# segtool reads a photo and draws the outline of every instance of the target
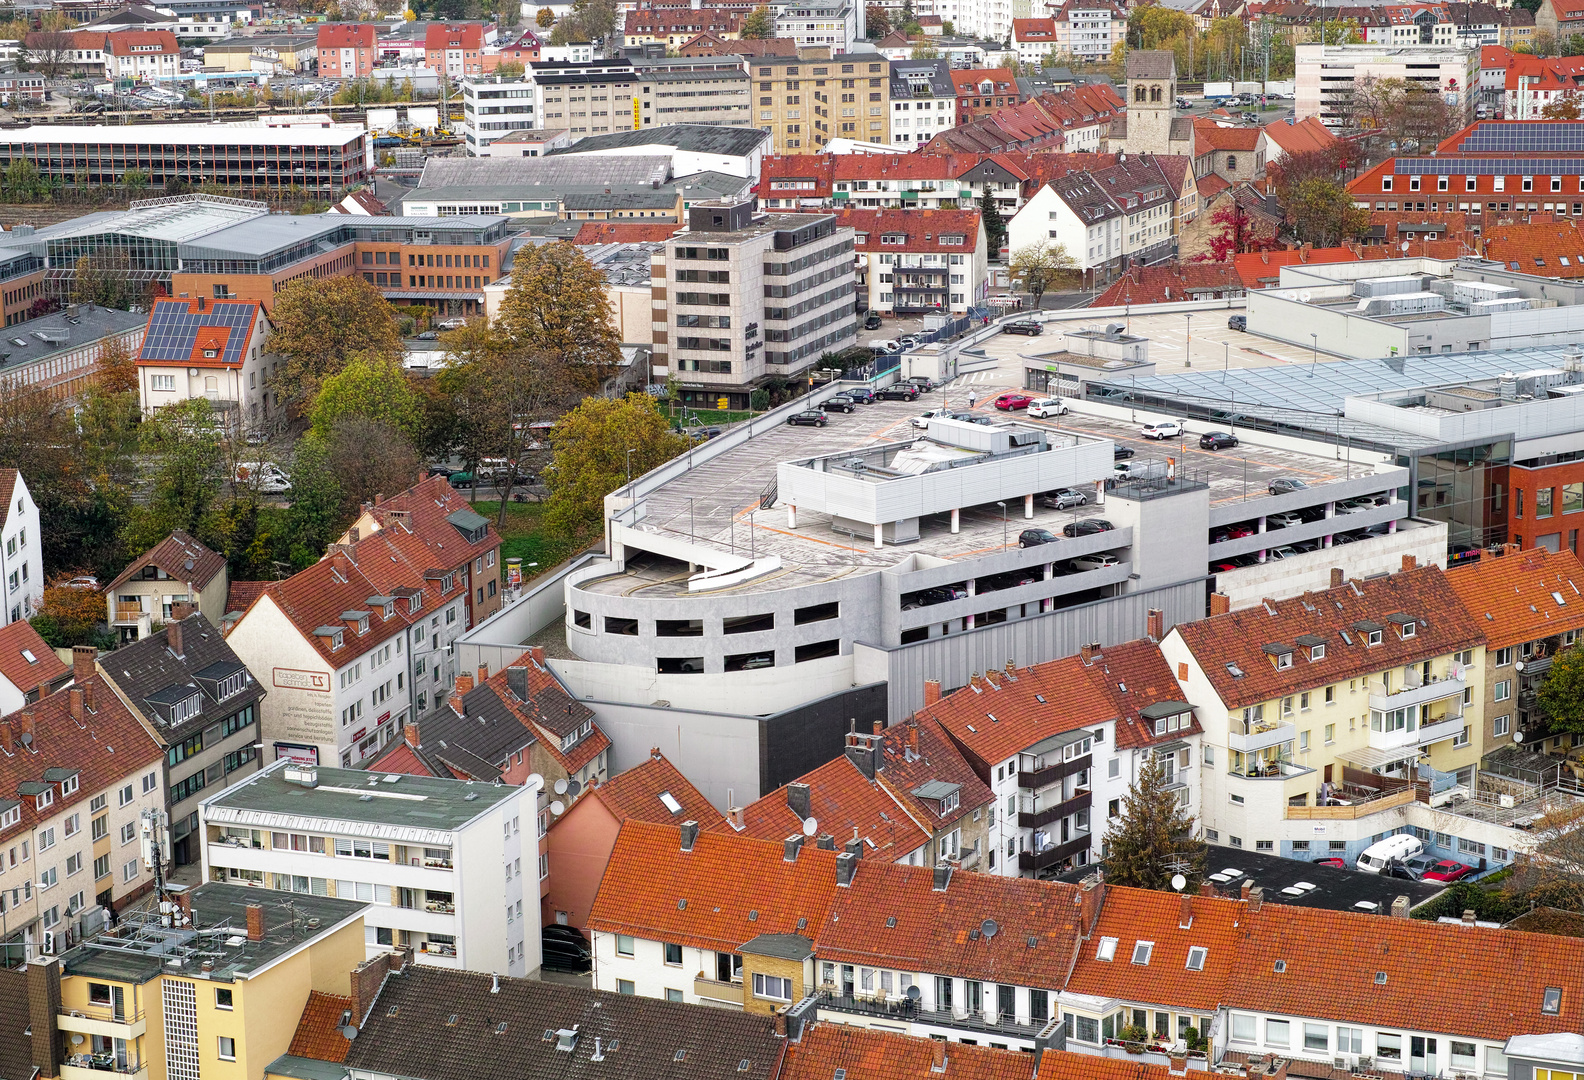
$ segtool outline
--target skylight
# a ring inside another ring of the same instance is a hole
[[[1136,965],[1148,965],[1153,947],[1153,941],[1136,941],[1131,962]]]
[[[662,803],[670,813],[675,814],[681,813],[683,808],[676,798],[668,791],[664,791],[660,793],[659,798]]]
[[[1278,974],[1285,973],[1287,966],[1287,961],[1279,959],[1274,962],[1273,971]]]
[[[1196,971],[1203,971],[1208,951],[1205,947],[1195,946],[1190,948],[1186,963],[1187,970]]]
[[[1376,971],[1374,980],[1376,985],[1385,985],[1387,981],[1387,973],[1383,971]]]
[[[1111,962],[1114,958],[1119,939],[1112,937],[1102,937],[1096,952],[1096,959],[1105,962]]]
[[[1548,1014],[1559,1014],[1562,990],[1556,987],[1545,987],[1543,995],[1542,1012]]]
[[[24,658],[30,665],[36,663],[37,659],[30,649],[25,648],[20,651]]]

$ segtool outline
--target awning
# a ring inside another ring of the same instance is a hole
[[[1373,771],[1401,762],[1416,759],[1420,754],[1420,749],[1416,746],[1407,746],[1388,750],[1367,747],[1337,755],[1361,768]]]

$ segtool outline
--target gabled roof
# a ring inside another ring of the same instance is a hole
[[[157,632],[106,655],[101,664],[105,674],[168,741],[180,739],[237,711],[240,707],[263,697],[263,687],[226,643],[224,638],[202,613],[193,612],[180,621],[182,656],[176,656],[170,647],[171,624]],[[200,711],[176,725],[169,724],[168,710],[160,707],[193,697],[199,695]],[[240,687],[221,698],[221,682],[238,672],[247,672]]]
[[[377,27],[371,23],[349,23],[345,24],[321,24],[317,31],[316,46],[321,49],[359,48],[364,49],[371,49],[375,47],[377,35]]]
[[[1242,284],[1249,289],[1268,288],[1279,282],[1280,268],[1290,265],[1358,261],[1360,257],[1348,248],[1303,249],[1291,248],[1286,250],[1265,252],[1247,252],[1234,255],[1232,260]]]
[[[287,1052],[291,1055],[336,1063],[342,1063],[352,1043],[340,1031],[343,1026],[361,1024],[362,1017],[349,1016],[355,1005],[354,998],[314,991],[310,993]]]
[[[48,686],[71,674],[72,668],[62,661],[27,620],[18,619],[0,628],[0,676],[24,694],[46,686],[42,693],[48,694]]]
[[[20,475],[17,469],[11,468],[0,468],[0,524],[7,520],[14,509],[12,495]]]
[[[226,614],[243,612],[272,583],[268,581],[238,581],[234,580],[229,582],[225,610]]]
[[[1056,24],[1053,18],[1025,18],[1012,20],[1011,38],[1014,44],[1028,42],[1054,42],[1056,35]]]
[[[1257,126],[1238,127],[1224,126],[1206,118],[1194,120],[1195,156],[1214,151],[1253,152],[1257,147],[1264,130]]]
[[[1263,127],[1266,137],[1276,145],[1281,154],[1295,155],[1320,150],[1328,150],[1340,142],[1317,117],[1311,117],[1290,125],[1283,121],[1274,122]]]
[[[1234,265],[1230,263],[1197,262],[1180,262],[1155,266],[1132,267],[1119,279],[1092,301],[1089,306],[1098,307],[1195,299],[1199,293],[1212,292],[1235,296],[1243,294],[1243,283]],[[1200,179],[1201,188],[1210,177]]]
[[[988,766],[1003,761],[1053,735],[1099,725],[1118,716],[1110,701],[1092,693],[1091,681],[1079,657],[1068,657],[1027,668],[989,672],[922,711],[942,724],[957,744]]]
[[[1149,746],[1175,740],[1199,731],[1200,727],[1183,698],[1183,692],[1156,643],[1146,638],[1107,647],[1092,655],[1085,668],[1098,694],[1108,700],[1117,717],[1115,745],[1123,749]],[[1155,734],[1155,718],[1186,712],[1190,723],[1160,735]]]
[[[475,558],[499,547],[500,539],[492,523],[473,514],[468,500],[451,487],[446,477],[434,475],[406,490],[365,508],[364,519],[392,537],[412,537],[399,541],[417,562],[415,542],[426,549],[428,562],[420,570],[433,566],[458,571]],[[467,517],[458,518],[458,512],[466,512]]]
[[[655,748],[643,762],[592,788],[588,797],[599,799],[618,821],[636,820],[676,825],[689,820],[697,821],[702,829],[708,831],[731,830],[727,819]],[[679,808],[673,811],[665,801],[666,796],[675,802]]]
[[[448,49],[465,49],[480,50],[484,44],[484,27],[477,23],[452,24],[434,23],[426,28],[425,45],[426,51],[442,51]]]
[[[730,952],[751,938],[768,933],[810,934],[826,922],[836,890],[836,852],[817,848],[812,841],[803,844],[793,861],[786,861],[783,844],[725,833],[700,831],[691,851],[680,850],[680,827],[629,820],[621,826],[588,918],[589,929]]]
[[[175,34],[168,30],[125,30],[106,33],[104,52],[117,56],[140,55],[172,55],[181,52]]]
[[[780,1080],[830,1080],[839,1074],[858,1080],[926,1080],[936,1074],[956,1080],[1033,1080],[1035,1055],[959,1042],[943,1043],[930,1039],[839,1023],[818,1022],[804,1028],[800,1038],[789,1042]],[[944,1055],[944,1073],[933,1073],[937,1060]],[[1086,1056],[1084,1060],[1096,1062],[1104,1059]],[[1047,1075],[1041,1062],[1040,1077]]]
[[[1531,215],[1531,221],[1506,224],[1492,222],[1484,225],[1478,242],[1484,257],[1533,275],[1561,279],[1584,278],[1584,236],[1573,221],[1566,219],[1548,221],[1536,220],[1546,215]]]
[[[239,369],[247,360],[255,326],[263,309],[259,301],[218,301],[157,299],[137,359],[138,365]]]
[[[993,800],[994,795],[938,721],[931,717],[917,715],[887,729],[882,745],[882,766],[877,775],[880,782],[929,829],[937,831],[974,813]],[[923,794],[930,786],[943,784],[954,787],[958,796],[956,808],[942,814],[939,798]]]
[[[1067,989],[1076,993],[1141,1002],[1168,1002],[1185,1009],[1213,1011],[1223,999],[1225,988],[1245,948],[1239,922],[1246,918],[1245,904],[1237,900],[1134,889],[1108,889],[1095,927],[1080,949]],[[1203,957],[1189,954],[1195,948],[1205,949]],[[1147,950],[1137,948],[1139,942],[1149,943]],[[1189,967],[1190,959],[1198,964],[1198,970]]]
[[[246,620],[265,603],[273,603],[306,641],[314,647],[334,671],[408,628],[414,619],[426,619],[434,606],[435,590],[413,589],[421,602],[418,612],[409,618],[407,598],[396,604],[394,613],[388,620],[381,609],[367,606],[369,596],[386,595],[343,553],[336,553],[285,580],[271,583],[241,617]],[[367,609],[369,630],[361,634],[342,617],[343,612]],[[319,630],[341,629],[341,648],[335,649],[329,635]]]
[[[1272,600],[1174,628],[1195,658],[1213,690],[1228,708],[1241,708],[1326,683],[1373,674],[1475,646],[1484,641],[1484,629],[1468,614],[1441,568],[1431,565],[1371,579],[1350,581],[1339,587],[1278,601]],[[1310,648],[1297,649],[1289,667],[1278,668],[1276,658],[1264,649],[1272,643],[1291,645],[1300,634],[1323,640],[1324,657],[1312,660]],[[1393,615],[1413,617],[1417,632],[1404,639],[1392,621]],[[1371,626],[1381,628],[1379,645],[1366,643]]]
[[[200,591],[227,565],[225,556],[210,549],[183,531],[177,530],[129,564],[118,576],[101,590],[108,596],[113,596],[114,590],[147,567],[152,566],[163,571],[174,581],[188,584]]]
[[[796,780],[810,788],[810,816],[816,821],[818,830],[842,843],[855,836],[865,842],[864,856],[888,860],[900,859],[931,841],[931,831],[920,825],[878,780],[870,781],[845,754]],[[803,819],[789,807],[788,787],[783,786],[742,809],[745,835],[779,843],[787,837],[802,835]]]
[[[1584,567],[1571,551],[1550,552],[1544,548],[1534,548],[1497,556],[1486,552],[1478,562],[1448,568],[1447,581],[1477,626],[1484,632],[1488,650],[1531,642],[1584,626]]]
[[[856,246],[859,251],[924,252],[972,254],[978,246],[981,233],[981,213],[977,210],[923,209],[872,209],[844,208],[837,213],[838,227],[852,227],[858,235]],[[903,243],[884,243],[884,237],[906,237]],[[944,242],[945,237],[961,237],[961,243],[949,245]]]
[[[865,858],[860,860],[850,886],[836,888],[829,916],[822,920],[815,935],[816,954],[823,961],[960,977],[1058,990],[1066,981],[1078,935],[1077,886],[990,874],[938,871],[947,879],[945,889],[936,890],[937,870]],[[995,934],[984,935],[985,920],[995,921]]]

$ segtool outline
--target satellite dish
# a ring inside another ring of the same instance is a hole
[[[1171,879],[1171,884],[1173,889],[1180,892],[1184,889],[1187,883],[1185,876],[1179,873],[1174,875]]]
[[[809,817],[802,822],[802,832],[807,837],[812,837],[816,835],[818,827],[817,819],[813,817]]]
[[[71,1042],[75,1045],[80,1045],[85,1041],[84,1036],[80,1034],[73,1034],[71,1037]]]
[[[1517,661],[1514,665],[1515,671],[1522,672],[1525,668],[1525,661]]]
[[[30,746],[33,741],[33,736],[31,732],[23,732],[19,738],[21,743],[26,746]]]
[[[578,780],[570,780],[567,785],[567,790],[566,794],[571,798],[576,798],[581,791],[582,785]]]
[[[921,993],[920,988],[916,985],[912,985],[907,988],[906,994],[909,999],[916,1002],[921,999]]]
[[[995,920],[987,918],[981,923],[981,934],[987,939],[993,938],[999,931],[999,927]]]
[[[355,1026],[349,1025],[344,1025],[339,1030],[341,1035],[350,1041],[356,1038],[358,1030]]]
[[[557,795],[565,794],[568,787],[567,780],[563,778],[558,778],[554,784],[554,790]]]
[[[541,790],[544,788],[544,779],[542,775],[537,773],[532,773],[525,781],[526,785],[531,786],[537,785]]]
[[[1406,253],[1409,249],[1410,245],[1409,241],[1405,240],[1400,245],[1401,249]]]
[[[1299,300],[1306,304],[1311,302],[1312,294],[1309,290],[1305,290],[1299,293]]]
[[[1513,741],[1516,743],[1522,743],[1525,737],[1525,733],[1521,731],[1518,731],[1513,734]]]
[[[556,800],[551,803],[549,808],[553,815],[559,816],[565,811],[565,804],[559,800]]]

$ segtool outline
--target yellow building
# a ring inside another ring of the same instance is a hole
[[[830,60],[808,60],[793,56],[752,57],[748,65],[752,83],[754,125],[772,134],[774,151],[781,154],[819,153],[832,138],[841,137],[881,143],[890,143],[889,62],[878,56],[842,55]]]
[[[1375,833],[1396,831],[1404,823],[1375,816],[1457,783],[1473,791],[1482,745],[1486,634],[1465,609],[1440,568],[1429,566],[1367,580],[1343,581],[1338,569],[1332,589],[1252,606],[1173,628],[1159,646],[1204,728],[1201,766],[1203,805],[1196,809],[1209,841],[1300,858],[1331,856],[1354,860]]]
[[[102,1080],[105,1070],[120,1072],[122,1080],[262,1080],[266,1066],[286,1051],[311,990],[347,995],[353,970],[365,957],[363,903],[306,894],[282,894],[212,882],[180,895],[180,907],[192,913],[185,926],[164,926],[158,914],[130,913],[114,928],[60,956],[57,1024],[64,1041],[61,1080]]]

